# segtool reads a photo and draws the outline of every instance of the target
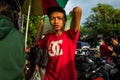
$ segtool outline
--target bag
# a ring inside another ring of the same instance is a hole
[[[47,51],[46,49],[42,49],[38,47],[37,49],[36,47],[36,55],[37,53],[36,60],[36,65],[37,63],[39,67],[43,68],[43,69],[47,67],[48,58],[47,54],[48,56]]]
[[[30,80],[41,80],[40,72],[35,70]]]

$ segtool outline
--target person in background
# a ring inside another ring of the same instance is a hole
[[[109,39],[109,41],[113,47],[113,51],[118,55],[120,55],[120,42],[119,44],[118,40],[116,36],[110,36]]]
[[[46,11],[49,18],[50,23],[54,31],[50,33],[46,34],[44,38],[38,41],[38,46],[42,49],[46,49],[48,53],[48,61],[44,79],[47,80],[77,80],[77,76],[74,61],[74,59],[76,47],[76,43],[77,43],[80,31],[80,21],[82,13],[82,10],[79,6],[75,7],[71,13],[72,19],[70,27],[70,29],[64,32],[65,24],[67,20],[66,16],[65,11],[63,8],[56,6],[51,6],[53,7],[49,7]],[[36,70],[39,70],[39,67],[36,63]]]
[[[100,49],[101,57],[109,61],[110,60],[108,60],[111,54],[112,48],[106,44],[105,39],[103,37],[99,37],[101,38],[98,38],[99,46],[100,44]]]
[[[24,43],[24,37],[22,33],[17,30],[14,26],[13,22],[12,21],[12,8],[7,2],[3,1],[0,0],[0,80],[25,80],[24,71],[25,64],[26,58]]]
[[[114,61],[120,69],[120,43],[118,42],[118,38],[115,36],[110,36],[109,39],[109,41],[113,48],[112,53],[116,54],[114,56]]]
[[[27,55],[27,62],[28,60],[26,67],[29,69],[26,69],[26,80],[28,80],[32,77],[33,73],[35,70],[35,65],[36,53],[36,49],[37,47],[33,42],[32,46],[31,46],[29,51]]]
[[[103,60],[104,58],[109,64],[111,59],[112,54],[112,50],[114,50],[109,46],[107,45],[105,39],[103,37],[99,37],[98,40],[100,46],[99,50],[100,48],[100,56]],[[103,72],[104,76],[105,74],[105,80],[111,80],[108,73],[104,71]]]
[[[106,43],[105,39],[103,38],[99,38],[99,43],[100,47],[101,57],[105,59],[109,62],[110,62],[110,58],[116,56],[116,53],[113,52],[113,47],[107,44]],[[109,42],[108,41],[108,43],[109,43]]]

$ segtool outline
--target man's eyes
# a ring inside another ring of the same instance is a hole
[[[52,17],[49,19],[53,20],[58,19],[59,20],[63,20],[65,18],[59,17]]]

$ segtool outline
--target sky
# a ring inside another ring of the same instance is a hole
[[[112,7],[116,9],[120,8],[120,0],[68,0],[68,1],[65,7],[66,14],[70,14],[68,13],[76,6],[80,6],[82,9],[82,13],[81,24],[85,22],[86,20],[85,19],[89,16],[91,12],[91,8],[96,7],[97,7],[98,2],[99,3],[104,4],[108,4],[114,6]]]

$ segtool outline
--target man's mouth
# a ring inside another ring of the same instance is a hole
[[[58,27],[60,25],[53,25],[54,27]]]

